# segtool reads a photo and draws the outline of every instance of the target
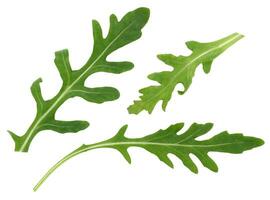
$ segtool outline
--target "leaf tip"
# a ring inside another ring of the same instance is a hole
[[[210,129],[209,130],[213,128],[214,124],[209,122],[204,125],[206,126]]]
[[[19,136],[16,135],[16,134],[9,130],[6,131],[11,135],[11,136],[13,139]]]
[[[159,60],[164,61],[164,59],[165,59],[167,54],[158,54],[157,57]]]
[[[132,109],[132,105],[131,105],[127,107],[127,110],[129,114],[136,114],[134,113],[133,113]]]
[[[55,61],[58,57],[59,58],[60,55],[63,55],[67,57],[69,56],[69,52],[68,49],[63,49],[58,51],[57,51],[53,54],[55,54]]]
[[[42,83],[41,82],[43,81],[41,77],[37,79],[36,82]]]
[[[81,127],[82,129],[80,130],[83,130],[89,127],[90,125],[91,124],[87,121],[82,121],[81,123]]]
[[[185,42],[186,45],[188,49],[191,49],[189,50],[193,51],[198,48],[199,48],[201,44],[199,42],[191,40],[192,41],[189,41]]]
[[[121,129],[124,129],[126,132],[126,130],[128,127],[128,125],[126,124],[124,125],[123,125]]]
[[[167,155],[160,155],[162,156],[158,156],[161,161],[163,162],[169,167],[173,169],[174,167],[174,165],[170,159]]]
[[[148,20],[150,16],[150,9],[146,7],[139,7],[141,8],[137,8],[134,12],[137,12],[146,19]]]
[[[254,148],[259,147],[265,144],[264,140],[263,140],[259,138],[252,137],[253,141],[253,145],[252,148]]]
[[[203,71],[207,74],[211,73],[210,72],[213,61],[214,60],[209,60],[211,61],[204,62],[202,63],[203,67]]]
[[[131,105],[127,107],[129,108],[127,108],[129,114],[134,114],[137,115],[138,114],[143,110],[137,105],[139,101],[133,101],[135,102]],[[147,110],[148,113],[151,114],[151,111]]]
[[[119,151],[123,156],[128,163],[129,164],[131,164],[131,158],[128,152],[127,148],[123,149],[118,149]]]
[[[42,82],[43,81],[41,77],[40,77],[36,79],[33,83],[31,87],[32,88],[36,87],[37,85],[38,84]]]
[[[119,99],[120,95],[120,94],[119,90],[115,88],[110,88],[113,90],[111,98],[112,100],[116,100]]]
[[[117,16],[115,14],[111,14],[110,17],[110,21],[111,25],[118,22]]]
[[[259,138],[257,138],[257,145],[260,146],[264,145],[265,144],[264,140],[263,140]]]
[[[125,158],[129,165],[130,164],[131,166],[132,162],[130,156],[129,156]]]
[[[9,133],[13,140],[15,144],[15,151],[19,151],[20,146],[21,148],[22,141],[22,137],[17,135],[13,132],[9,130],[6,131]],[[25,152],[28,150],[24,150],[21,152]]]
[[[199,175],[199,171],[197,167],[196,169],[192,169],[191,172],[197,175],[198,173]]]
[[[235,43],[245,37],[244,36],[244,35],[237,32],[234,33],[229,36],[230,37],[233,39],[233,43]]]
[[[246,37],[242,34],[237,32],[234,33],[236,36],[237,34],[240,39]]]
[[[153,110],[154,109],[146,109],[146,110],[148,114],[152,114]]]
[[[168,102],[169,101],[163,100],[162,105],[162,109],[165,113],[166,111],[166,109]]]
[[[265,141],[264,143],[264,140],[260,139],[260,138],[248,136],[243,136],[243,134],[241,134],[243,138],[242,139],[243,143],[244,143],[242,148],[243,148],[241,152],[240,153],[244,152],[242,151],[250,150],[254,148],[260,147],[260,146],[264,145]]]
[[[184,95],[187,90],[186,88],[182,90],[179,90],[177,91],[179,95]]]
[[[115,137],[124,137],[126,131],[128,127],[127,123],[126,125],[124,125],[120,128]]]

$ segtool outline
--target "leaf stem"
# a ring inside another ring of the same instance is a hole
[[[46,174],[42,177],[34,187],[33,190],[36,191],[39,189],[39,188],[47,179],[56,169],[68,160],[81,153],[85,151],[84,148],[85,148],[84,146],[86,145],[82,145],[82,146],[73,151],[69,154],[64,157],[49,169]]]

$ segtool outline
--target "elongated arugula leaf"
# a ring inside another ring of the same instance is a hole
[[[128,13],[119,21],[115,15],[111,15],[110,20],[110,26],[109,31],[106,37],[103,36],[102,30],[100,25],[97,21],[93,20],[92,24],[93,30],[94,45],[91,57],[81,69],[77,70],[72,70],[69,60],[69,55],[68,50],[59,51],[55,53],[55,64],[59,72],[63,82],[61,89],[56,96],[49,100],[44,100],[42,96],[40,85],[41,79],[36,80],[31,87],[31,91],[37,105],[37,113],[35,118],[28,130],[23,136],[18,136],[10,131],[9,131],[15,143],[15,151],[27,152],[33,139],[40,131],[47,130],[52,130],[60,133],[77,132],[86,128],[90,125],[85,121],[60,121],[55,119],[55,114],[58,108],[68,99],[74,97],[80,97],[90,102],[99,103],[116,100],[119,96],[118,90],[112,87],[101,87],[91,88],[84,86],[85,80],[91,75],[98,72],[105,72],[117,74],[133,69],[133,63],[124,61],[125,62],[117,62],[107,61],[107,57],[113,52],[126,45],[140,38],[142,33],[141,30],[147,22],[149,18],[149,9],[145,8],[139,8]]]
[[[193,123],[188,130],[181,134],[177,133],[184,127],[184,123],[180,123],[169,126],[167,129],[158,131],[153,134],[140,138],[128,138],[124,136],[128,125],[123,126],[114,137],[105,141],[88,145],[83,145],[66,156],[54,165],[43,177],[34,188],[35,192],[42,184],[58,167],[71,158],[81,153],[100,148],[112,148],[118,150],[129,163],[131,163],[131,158],[128,152],[128,147],[138,147],[143,148],[158,157],[159,159],[170,167],[173,167],[173,164],[167,154],[172,154],[179,158],[188,169],[195,173],[198,173],[198,168],[189,155],[191,154],[195,155],[205,167],[215,172],[218,172],[218,167],[214,160],[207,154],[210,152],[221,152],[238,154],[264,144],[263,140],[253,137],[244,136],[240,133],[230,134],[226,131],[220,133],[207,140],[197,140],[198,137],[204,135],[210,131],[213,126],[211,123],[201,124]]]
[[[185,89],[177,92],[181,95],[187,91],[191,84],[197,67],[201,64],[203,65],[203,69],[205,73],[209,73],[214,59],[239,40],[244,36],[238,33],[234,33],[222,39],[213,42],[205,43],[201,43],[194,41],[186,42],[186,46],[193,52],[188,56],[177,56],[170,54],[161,54],[157,57],[166,64],[172,67],[172,71],[166,71],[150,74],[148,78],[159,83],[161,85],[147,87],[140,90],[141,95],[139,100],[134,101],[134,104],[128,107],[129,113],[133,114],[137,114],[144,110],[148,111],[148,113],[151,113],[158,102],[162,100],[162,107],[165,112],[165,110],[167,105],[177,84],[181,83]]]

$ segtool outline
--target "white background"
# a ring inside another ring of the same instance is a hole
[[[219,0],[188,1],[174,0],[131,0],[127,1],[117,0],[78,0],[74,1],[60,0],[35,1],[31,0],[0,0],[0,94],[0,199],[12,200],[17,199],[67,199],[105,199],[129,200],[142,199],[206,199],[210,200],[237,199],[269,199],[270,159],[270,97],[269,93],[270,83],[269,52],[270,36],[269,23],[270,15],[268,1],[259,0],[253,1]],[[53,63],[54,51],[69,48],[72,65],[74,69],[83,65],[90,55],[92,46],[92,37],[91,20],[96,19],[100,22],[105,33],[108,29],[108,17],[113,12],[120,18],[127,12],[141,6],[145,6],[151,8],[151,19],[144,29],[142,38],[113,54],[109,59],[116,60],[128,60],[134,62],[135,68],[131,71],[118,75],[99,73],[90,78],[87,84],[93,86],[114,86],[120,90],[122,96],[119,100],[98,105],[76,98],[66,101],[57,114],[58,119],[88,120],[91,124],[89,128],[76,134],[60,134],[49,131],[40,133],[34,140],[29,153],[14,153],[14,144],[6,130],[10,129],[20,135],[27,129],[35,114],[35,105],[29,89],[33,81],[39,77],[43,78],[42,89],[45,98],[50,98],[60,89],[61,81]],[[171,156],[176,168],[171,169],[145,150],[134,148],[129,149],[132,159],[132,165],[128,164],[116,150],[102,149],[83,154],[69,161],[55,172],[36,193],[32,192],[32,187],[49,167],[66,154],[84,143],[88,144],[109,138],[124,124],[129,124],[127,136],[138,137],[151,133],[177,122],[185,122],[187,126],[193,122],[203,123],[208,122],[215,122],[215,127],[207,137],[224,130],[231,132],[241,132],[245,134],[263,138],[266,144],[262,147],[237,155],[210,153],[219,166],[219,173],[214,173],[205,168],[194,158],[199,168],[199,175],[194,175],[180,163],[182,162]],[[163,112],[159,103],[151,116],[144,112],[138,115],[129,115],[126,109],[138,96],[138,89],[154,83],[146,78],[149,73],[170,69],[155,58],[157,53],[190,54],[183,42],[190,40],[206,42],[215,40],[235,32],[239,32],[247,36],[214,60],[211,73],[206,75],[199,66],[191,87],[184,96],[180,96],[175,92],[167,108],[167,112]]]

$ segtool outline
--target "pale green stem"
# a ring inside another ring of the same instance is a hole
[[[81,153],[85,151],[84,146],[82,146],[80,147],[64,157],[48,170],[46,174],[42,177],[34,187],[33,190],[36,191],[39,189],[39,188],[47,179],[56,169],[68,160]],[[88,150],[90,150],[89,148]]]

